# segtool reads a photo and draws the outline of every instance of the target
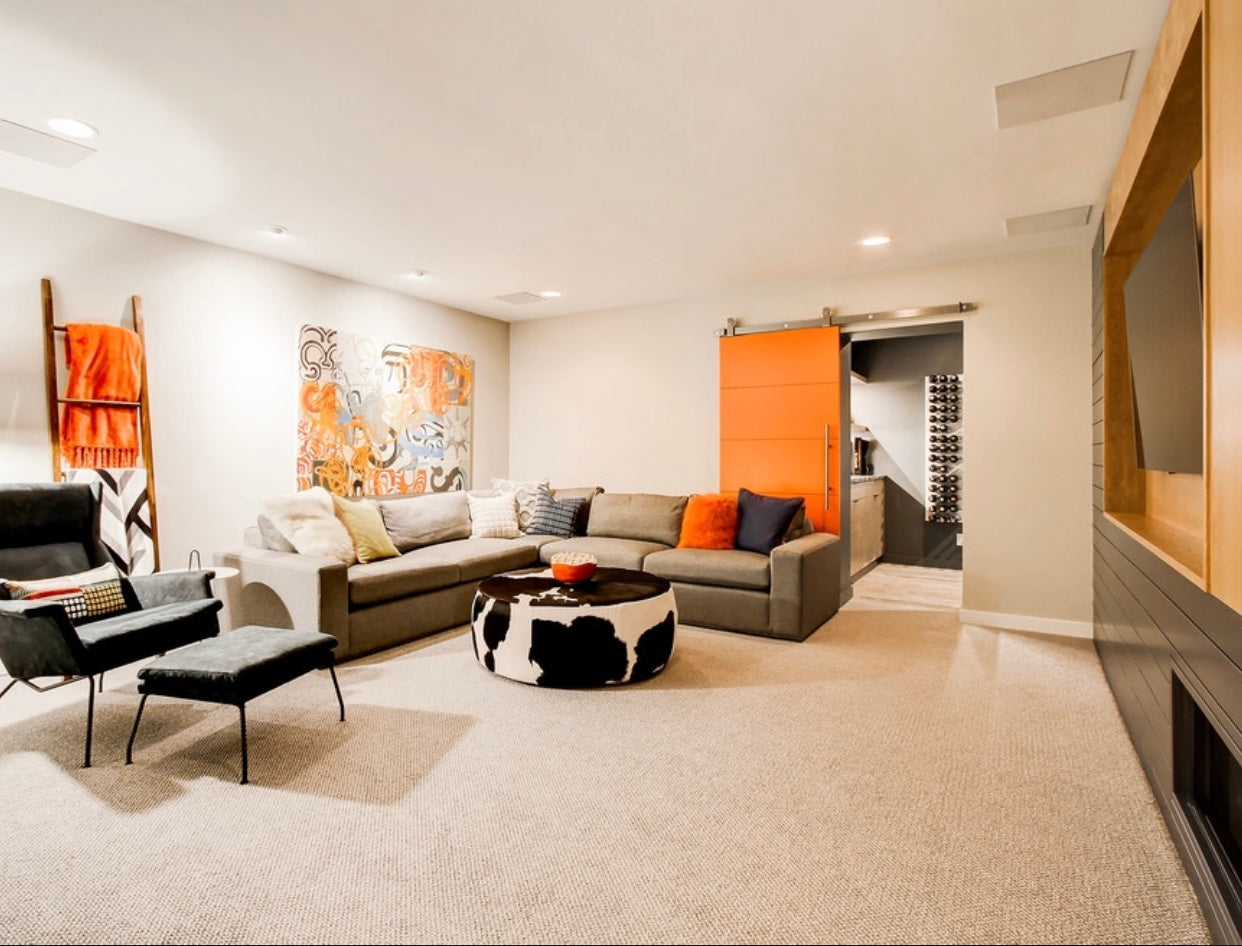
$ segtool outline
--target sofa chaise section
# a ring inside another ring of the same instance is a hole
[[[683,623],[799,641],[806,638],[835,614],[839,605],[839,536],[826,533],[813,533],[789,540],[773,549],[769,555],[742,550],[676,548],[652,553],[644,560],[644,570],[671,581]]]

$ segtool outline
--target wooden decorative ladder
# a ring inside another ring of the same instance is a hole
[[[61,444],[60,407],[67,404],[92,406],[133,407],[138,409],[139,418],[141,463],[146,471],[146,486],[155,570],[159,570],[159,552],[154,463],[153,457],[149,405],[147,367],[147,352],[141,299],[137,294],[130,297],[133,329],[142,342],[142,352],[139,399],[134,402],[77,399],[62,397],[60,393],[56,337],[67,332],[66,326],[55,324],[52,286],[50,278],[42,278],[41,285],[44,337],[46,392],[52,455],[52,479],[57,483],[65,478]]]

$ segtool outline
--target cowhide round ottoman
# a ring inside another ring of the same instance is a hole
[[[472,635],[476,658],[489,670],[513,680],[549,687],[592,687],[640,681],[660,673],[671,657],[678,612],[668,580],[634,570],[600,568],[591,580],[573,585],[560,584],[547,569],[503,574],[481,581],[474,598],[472,610]]]

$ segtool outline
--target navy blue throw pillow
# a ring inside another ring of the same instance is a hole
[[[760,495],[741,487],[738,493],[738,526],[735,548],[768,554],[781,542],[793,519],[805,503],[802,497],[784,498]]]

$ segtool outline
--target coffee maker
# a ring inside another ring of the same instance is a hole
[[[871,440],[870,434],[866,427],[854,425],[852,443],[853,454],[852,475],[869,475],[874,471],[868,456]]]

